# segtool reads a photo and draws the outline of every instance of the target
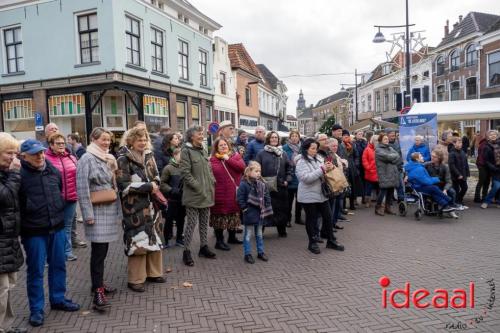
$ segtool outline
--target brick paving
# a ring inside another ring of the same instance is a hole
[[[415,221],[410,213],[407,217],[375,217],[371,209],[358,209],[337,237],[348,249],[343,253],[322,248],[321,255],[313,255],[306,250],[307,243],[304,226],[295,225],[289,229],[289,238],[279,240],[275,230],[267,229],[265,235],[265,247],[271,261],[248,265],[243,262],[241,246],[233,246],[230,252],[217,251],[218,258],[214,261],[195,257],[195,266],[190,268],[182,265],[180,247],[165,251],[165,268],[172,268],[165,285],[148,285],[145,293],[133,293],[126,288],[126,261],[120,241],[112,244],[107,262],[106,280],[120,290],[113,298],[111,310],[103,315],[91,310],[89,266],[89,249],[77,249],[78,261],[68,263],[68,296],[82,305],[82,311],[75,313],[52,312],[47,305],[45,324],[31,332],[313,332],[457,332],[462,330],[445,330],[446,323],[460,321],[468,325],[468,332],[500,332],[500,306],[498,299],[492,310],[484,311],[490,292],[485,280],[493,278],[500,284],[500,209],[480,210],[477,205],[462,214],[459,220],[424,217],[422,221]],[[381,289],[377,280],[383,275],[389,276],[392,281],[390,288],[403,288],[405,281],[411,281],[413,290],[422,286],[428,289],[443,288],[450,290],[467,287],[470,280],[476,282],[475,309],[381,309]],[[18,315],[17,324],[27,327],[28,309],[23,268],[14,295],[14,307]],[[482,322],[470,324],[479,314],[484,318]],[[192,288],[185,288],[181,285],[186,281],[192,283]]]

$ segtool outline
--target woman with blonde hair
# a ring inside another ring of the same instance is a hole
[[[24,259],[19,240],[19,233],[21,221],[18,194],[21,184],[21,177],[19,172],[20,166],[20,162],[16,157],[19,147],[19,143],[9,133],[0,133],[0,214],[1,218],[0,239],[0,255],[2,259],[0,262],[0,331],[26,332],[25,329],[9,327],[15,319],[11,304],[11,294],[12,290],[15,286],[17,278],[17,272],[23,263]]]
[[[128,288],[136,292],[145,292],[144,284],[146,281],[154,283],[164,283],[162,254],[161,250],[162,244],[159,236],[161,215],[159,207],[154,207],[153,202],[154,197],[161,195],[159,191],[160,179],[153,153],[149,148],[151,145],[146,128],[141,127],[135,127],[129,130],[125,139],[126,145],[120,149],[118,160],[117,183],[121,194],[123,215],[123,224],[125,248],[125,253],[128,257]]]

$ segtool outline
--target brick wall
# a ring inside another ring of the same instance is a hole
[[[480,71],[481,75],[480,90],[481,98],[490,97],[500,97],[500,85],[492,87],[488,87],[488,81],[489,81],[487,69],[488,65],[488,59],[487,54],[492,52],[496,50],[500,52],[500,36],[497,40],[483,45],[483,49],[481,50],[480,61]]]

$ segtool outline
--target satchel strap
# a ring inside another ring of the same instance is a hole
[[[235,181],[233,177],[231,175],[228,169],[225,164],[225,161],[221,161],[222,164],[227,173],[230,178],[236,189],[238,189],[238,186],[237,186]]]

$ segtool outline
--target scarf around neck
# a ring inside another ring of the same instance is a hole
[[[225,154],[215,153],[215,157],[220,160],[223,160],[225,155]],[[227,154],[229,157],[233,154],[232,153],[230,150]]]
[[[247,202],[254,206],[259,207],[260,211],[260,219],[263,219],[273,214],[272,208],[270,204],[265,201],[266,188],[266,184],[262,180],[258,179],[249,179],[248,182],[251,188],[249,193]]]
[[[282,155],[283,151],[281,146],[277,146],[265,145],[264,148],[264,150],[268,152],[273,153],[279,157]]]
[[[292,164],[295,164],[295,161],[294,163],[296,156],[298,156],[300,153],[300,143],[296,144],[290,143],[288,143],[289,148],[292,150],[292,154],[291,159],[290,158]]]
[[[343,138],[343,142],[345,146],[347,151],[350,152],[352,151],[353,147],[352,148],[351,138],[350,136],[346,136]]]
[[[90,143],[87,148],[87,152],[93,155],[106,163],[112,172],[115,172],[118,168],[116,160],[114,156],[110,154],[106,151],[102,149],[97,145],[94,143]]]

